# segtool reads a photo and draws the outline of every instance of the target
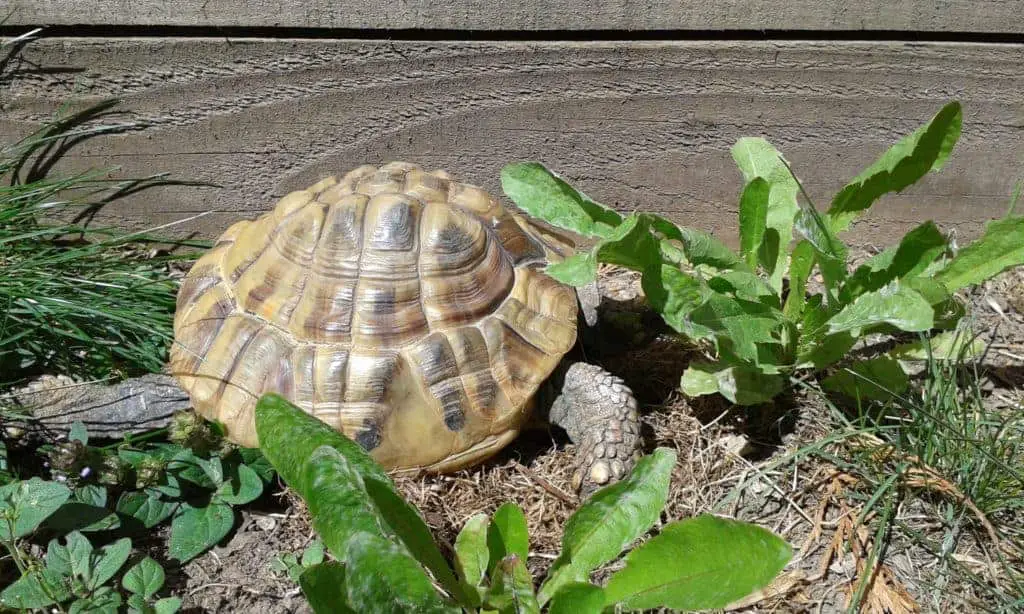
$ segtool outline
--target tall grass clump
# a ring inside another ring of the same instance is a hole
[[[908,390],[891,394],[889,401],[854,403],[844,409],[823,398],[838,421],[846,423],[844,439],[849,447],[838,464],[867,487],[860,518],[879,518],[878,537],[895,530],[936,557],[939,564],[930,592],[938,604],[952,597],[945,585],[953,575],[971,586],[997,611],[1018,611],[1024,604],[1024,578],[1018,566],[1024,551],[1024,419],[1021,406],[1008,398],[1000,402],[985,391],[985,343],[967,326],[961,326],[937,346],[926,343],[914,344],[914,351],[900,353],[908,368],[917,371]],[[971,553],[990,559],[985,575],[963,563],[961,542],[968,533],[974,533],[984,545],[985,554]],[[908,510],[911,492],[930,504]],[[884,389],[885,383],[875,379],[871,384]],[[880,551],[887,539],[875,539]]]
[[[116,167],[61,174],[54,171],[55,164],[76,144],[96,136],[133,129],[131,124],[109,122],[111,101],[72,113],[63,113],[23,139],[0,147],[0,384],[9,385],[41,373],[58,373],[91,378],[114,377],[161,369],[172,337],[172,324],[177,284],[169,273],[168,261],[184,256],[154,256],[157,239],[148,232],[126,234],[109,228],[93,227],[90,221],[97,211],[124,196],[171,182],[162,174],[133,179],[112,178]]]

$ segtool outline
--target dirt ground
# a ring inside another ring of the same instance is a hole
[[[755,412],[734,408],[717,398],[687,402],[678,392],[679,377],[697,350],[660,330],[660,318],[644,310],[635,274],[606,270],[602,290],[606,297],[601,320],[614,337],[599,361],[630,383],[641,402],[647,447],[669,446],[679,455],[663,523],[707,511],[757,523],[778,533],[794,546],[794,559],[773,585],[730,610],[748,612],[844,612],[858,580],[871,569],[865,560],[874,536],[851,522],[860,511],[851,502],[864,495],[864,486],[840,468],[819,458],[785,461],[804,446],[823,440],[834,427],[823,403],[812,395],[798,394]],[[524,433],[491,462],[451,475],[399,479],[399,487],[419,507],[447,554],[465,520],[477,512],[491,512],[505,501],[514,501],[526,511],[531,537],[530,568],[539,579],[559,552],[562,525],[578,504],[569,484],[574,450],[561,432],[537,430]],[[295,584],[269,566],[272,557],[283,552],[299,553],[315,537],[299,501],[280,493],[265,497],[260,507],[245,510],[242,526],[224,544],[171,574],[175,594],[184,597],[184,612],[260,612],[267,614],[309,611]],[[904,612],[985,611],[985,598],[969,583],[942,583],[937,556],[895,533],[868,592],[866,612]],[[987,331],[987,403],[1019,412],[1024,368],[1024,272],[1010,272],[983,286],[967,297],[979,330]],[[970,523],[954,546],[953,556],[984,581],[999,572],[992,560],[993,545],[980,523]],[[913,526],[924,532],[942,529],[929,521],[934,503],[927,492],[896,510],[903,519],[924,519]],[[977,605],[964,610],[964,599]]]

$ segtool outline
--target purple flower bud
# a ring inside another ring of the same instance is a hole
[[[85,467],[81,470],[80,474],[80,478],[84,479],[88,477],[92,472],[91,468],[89,467]]]

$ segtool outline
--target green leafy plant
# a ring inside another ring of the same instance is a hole
[[[169,555],[183,562],[189,561],[218,543],[231,531],[235,523],[234,507],[246,504],[258,498],[273,475],[265,459],[254,450],[240,450],[221,445],[202,454],[182,444],[161,442],[139,447],[121,444],[113,450],[97,450],[109,459],[102,464],[124,466],[120,484],[128,486],[119,495],[114,510],[121,517],[129,519],[149,530],[170,518],[171,524]],[[207,429],[211,427],[191,414],[186,414],[174,421],[188,423],[192,428]],[[177,438],[200,439],[209,448],[208,435],[197,437],[188,429]],[[107,512],[104,503],[94,501],[93,517]],[[79,510],[77,518],[87,519]]]
[[[71,531],[61,540],[51,540],[41,561],[27,554],[20,542],[38,529],[71,499],[73,492],[63,484],[34,478],[0,487],[0,542],[18,567],[20,578],[0,592],[0,605],[11,608],[28,609],[43,608],[56,605],[63,611],[78,612],[117,612],[123,603],[122,595],[108,584],[121,570],[131,555],[132,545],[130,538],[122,537],[97,549],[80,531]],[[181,601],[171,598],[149,601],[163,584],[163,569],[152,559],[146,558],[127,571],[121,581],[130,594],[127,605],[134,612],[170,614],[178,610]],[[69,610],[63,610],[63,604],[69,604]]]
[[[655,525],[668,497],[669,479],[677,457],[665,447],[642,459],[629,476],[594,493],[567,522],[560,555],[538,588],[528,571],[529,535],[523,511],[510,502],[499,507],[491,517],[481,513],[469,519],[455,542],[454,572],[438,549],[418,511],[400,496],[388,476],[361,447],[276,394],[263,395],[256,407],[257,430],[263,452],[287,483],[308,503],[315,530],[337,560],[309,566],[299,574],[300,586],[317,612],[541,612],[595,612],[658,607],[697,609],[722,607],[771,581],[791,557],[791,548],[771,532],[746,523],[709,516],[669,523],[626,555],[623,566],[602,586],[590,583],[591,573],[616,559]]]
[[[130,593],[126,603],[132,611],[142,614],[172,614],[180,608],[181,600],[176,597],[167,597],[154,600],[154,595],[164,586],[165,576],[163,568],[150,557],[145,557],[128,570],[122,578],[122,586]]]
[[[132,612],[166,614],[178,611],[179,598],[154,598],[164,583],[163,568],[147,557],[130,568],[122,578],[122,586],[128,593],[126,601],[111,583],[131,555],[131,538],[125,537],[95,549],[86,534],[105,541],[110,531],[143,531],[170,520],[169,556],[186,563],[222,540],[236,524],[234,508],[257,499],[273,476],[273,469],[257,450],[231,448],[220,443],[200,454],[182,444],[161,442],[132,445],[126,442],[103,448],[89,446],[89,432],[80,424],[74,424],[66,444],[48,446],[54,480],[32,479],[15,481],[0,488],[0,543],[15,563],[20,577],[0,594],[0,605],[19,608],[70,607],[70,612],[116,612],[126,607]],[[36,560],[26,552],[25,540],[39,528],[65,537],[50,541],[44,559]],[[192,431],[177,429],[177,436],[208,442],[210,435],[197,436]],[[188,415],[183,421],[194,427],[211,428]],[[310,552],[303,562],[312,565]]]
[[[917,332],[954,327],[965,311],[952,294],[1024,262],[1024,217],[1009,217],[989,223],[983,236],[954,255],[948,240],[931,221],[920,224],[899,242],[849,272],[847,247],[838,235],[885,193],[903,190],[929,172],[942,169],[961,133],[961,106],[953,101],[916,131],[901,140],[836,194],[828,211],[819,212],[807,196],[781,154],[763,138],[741,138],[731,152],[746,181],[739,200],[739,254],[703,231],[678,226],[658,215],[640,212],[624,216],[584,195],[539,162],[515,163],[502,169],[502,189],[523,210],[551,224],[596,240],[594,248],[547,267],[548,274],[571,285],[584,285],[596,279],[598,262],[611,263],[642,272],[642,286],[651,304],[675,330],[694,340],[705,340],[713,346],[714,360],[693,362],[682,375],[681,388],[689,396],[719,393],[735,404],[748,405],[766,402],[783,391],[796,371],[822,371],[841,362],[861,339],[874,333]],[[906,390],[908,379],[896,356],[889,354],[854,364],[823,383],[829,388],[854,397],[877,398]],[[819,291],[810,292],[815,270],[823,281]],[[865,384],[871,377],[884,374],[884,386]]]
[[[323,543],[318,539],[307,546],[299,556],[291,552],[279,554],[272,559],[270,565],[274,571],[286,574],[293,582],[298,582],[300,577],[305,570],[324,562],[325,554],[325,548]]]

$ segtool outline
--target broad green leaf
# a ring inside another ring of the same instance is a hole
[[[797,368],[812,368],[821,369],[842,359],[856,343],[858,337],[848,331],[829,335],[828,320],[836,313],[823,304],[822,296],[817,294],[809,297],[804,307],[800,328],[800,335],[797,346]]]
[[[72,499],[66,502],[45,521],[46,526],[51,529],[64,534],[77,530],[84,532],[90,532],[110,530],[120,527],[120,521],[116,514],[106,508],[107,498],[107,491],[105,487],[97,484],[85,484],[75,489],[72,495]]]
[[[525,564],[525,560],[514,554],[510,554],[499,561],[492,574],[493,582],[486,599],[486,607],[496,609],[501,614],[540,614],[540,607],[533,589],[532,580]]]
[[[302,478],[304,467],[314,451],[324,445],[337,449],[364,479],[374,479],[386,483],[392,483],[387,474],[359,445],[323,422],[307,414],[278,394],[264,394],[258,402],[256,409],[256,428],[261,450],[288,485],[295,489],[301,494],[305,488]]]
[[[180,503],[161,500],[158,493],[148,493],[140,491],[127,491],[122,494],[117,503],[116,508],[117,512],[133,518],[139,522],[146,528],[152,528],[169,518],[177,509]]]
[[[93,532],[110,530],[118,528],[121,524],[119,518],[107,508],[91,505],[77,501],[69,501],[64,504],[47,519],[45,523],[46,528],[62,533],[66,533],[75,530],[86,532]]]
[[[125,537],[100,548],[98,557],[93,564],[90,586],[91,590],[96,590],[116,575],[116,574],[127,561],[131,553],[132,544],[130,539]]]
[[[629,476],[618,482],[598,490],[568,519],[564,528],[561,554],[552,566],[547,579],[537,595],[542,606],[565,585],[574,582],[586,582],[591,571],[615,558],[630,544],[647,532],[657,519],[667,500],[670,476],[677,459],[675,452],[667,448],[657,448],[653,453],[642,458]]]
[[[726,366],[697,361],[690,364],[681,378],[681,388],[684,394],[692,397],[716,393],[720,393],[731,402],[740,405],[753,405],[767,402],[783,391],[786,379],[778,374],[769,374],[754,368],[739,366]]]
[[[274,468],[258,448],[238,448],[236,451],[243,463],[256,472],[265,483],[272,482],[274,475]]]
[[[163,567],[153,559],[147,556],[133,566],[127,571],[122,579],[122,586],[130,592],[138,594],[147,599],[153,596],[163,585],[165,581],[165,573]]]
[[[314,451],[305,467],[300,482],[304,487],[299,493],[307,503],[316,531],[326,546],[343,562],[348,541],[355,533],[369,533],[384,538],[390,537],[390,532],[383,527],[383,520],[366,491],[363,479],[344,455],[332,447],[325,445]]]
[[[659,240],[652,235],[650,217],[644,214],[634,214],[624,220],[602,240],[596,243],[589,254],[577,254],[562,262],[553,264],[546,268],[546,272],[555,278],[570,285],[579,286],[592,282],[596,277],[598,263],[606,263],[618,265],[642,272],[648,267],[661,264],[661,253]]]
[[[856,177],[836,195],[828,212],[833,230],[839,232],[847,228],[859,213],[867,209],[880,197],[889,192],[899,192],[914,183],[930,171],[939,171],[947,160],[960,135],[962,116],[961,105],[954,101],[946,105],[926,124],[911,134],[903,138],[871,165]]]
[[[889,351],[887,355],[900,361],[924,361],[930,358],[937,360],[968,360],[980,357],[984,353],[986,346],[982,339],[963,330],[955,330],[941,333],[932,337],[901,345]]]
[[[14,515],[13,534],[11,525],[5,521],[0,521],[0,541],[8,541],[28,535],[33,531],[71,497],[72,493],[65,485],[56,482],[46,481],[34,476],[31,480],[16,482],[0,487],[0,515],[6,512]]]
[[[599,242],[595,250],[598,261],[622,266],[638,271],[642,271],[649,267],[661,264],[660,242],[651,232],[651,217],[645,214],[633,214],[627,218],[606,238]]]
[[[933,222],[929,221],[919,226],[904,236],[899,245],[884,251],[868,260],[856,270],[843,287],[841,297],[844,303],[850,302],[865,292],[876,290],[895,280],[906,280],[920,274],[947,249],[947,241]]]
[[[338,450],[353,469],[363,480],[365,489],[388,527],[398,536],[413,555],[429,569],[445,589],[464,603],[472,598],[462,592],[462,588],[444,557],[438,548],[429,529],[417,510],[399,495],[391,479],[363,448],[334,429],[304,412],[279,395],[268,394],[261,397],[256,406],[256,426],[263,453],[285,481],[305,498],[307,488],[303,480],[303,467],[316,449],[324,444]]]
[[[59,543],[58,539],[54,538],[49,542],[45,556],[46,567],[54,572],[64,576],[72,576],[71,556],[66,546]]]
[[[71,593],[63,577],[54,571],[45,568],[31,571],[4,589],[0,594],[0,603],[3,607],[22,611],[37,608],[43,608],[53,604],[63,602],[71,598]]]
[[[705,265],[720,270],[745,270],[746,266],[742,259],[733,251],[710,234],[699,230],[685,227],[680,229],[680,242],[683,247],[683,252],[689,263],[695,266]]]
[[[850,332],[845,331],[829,335],[819,336],[813,339],[801,339],[802,343],[798,349],[797,362],[797,368],[813,368],[819,370],[831,365],[843,359],[856,344],[859,337]]]
[[[195,459],[206,475],[210,483],[216,486],[221,485],[224,481],[224,466],[221,458],[215,456],[208,459],[198,458]]]
[[[73,602],[68,610],[68,614],[118,614],[122,601],[121,595],[109,587],[104,586],[86,597],[77,599]]]
[[[795,227],[813,247],[816,255],[816,259],[822,274],[826,286],[830,292],[835,292],[845,279],[848,273],[847,268],[848,249],[829,227],[827,221],[811,206],[800,209],[795,221]]]
[[[88,434],[85,426],[81,421],[76,421],[71,424],[68,436],[68,441],[76,441],[80,442],[84,445],[88,443]]]
[[[489,552],[490,567],[493,568],[500,561],[510,555],[515,555],[525,561],[528,555],[529,541],[527,523],[524,513],[516,504],[509,502],[499,507],[495,512],[487,530],[487,544]]]
[[[941,283],[951,292],[980,283],[1010,268],[1024,264],[1024,216],[997,220],[988,223],[982,237],[964,248],[934,278]]]
[[[359,531],[349,539],[343,555],[346,561],[345,582],[349,604],[354,610],[364,614],[390,614],[396,612],[414,612],[427,614],[437,612],[457,614],[460,610],[445,603],[422,567],[401,547],[377,535]]]
[[[722,366],[699,362],[693,362],[687,368],[682,375],[680,384],[682,392],[689,397],[695,397],[719,393],[718,373]]]
[[[354,614],[358,611],[352,609],[347,602],[345,568],[342,564],[335,562],[326,562],[311,567],[303,572],[299,579],[300,586],[309,604],[316,614]]]
[[[189,449],[183,449],[168,460],[166,471],[170,476],[193,484],[204,489],[215,490],[222,480],[220,459],[216,458],[212,459],[204,459],[197,456]],[[170,493],[166,493],[170,496],[175,496]]]
[[[303,552],[301,560],[301,565],[304,567],[308,567],[322,563],[325,555],[325,548],[323,543],[318,539],[312,542]]]
[[[576,287],[584,286],[592,282],[596,279],[598,271],[598,262],[593,252],[582,252],[573,255],[560,262],[549,264],[545,269],[545,273],[562,283]]]
[[[788,544],[771,532],[752,524],[705,515],[669,524],[662,528],[661,532],[628,554],[625,559],[625,566],[611,577],[605,589],[605,604],[609,607],[619,605],[633,609],[650,609],[664,607],[686,611],[721,608],[769,584],[791,559],[792,551]]]
[[[643,272],[641,284],[650,304],[662,317],[669,326],[693,339],[711,338],[715,332],[709,328],[700,326],[692,322],[690,315],[707,300],[710,292],[696,277],[684,273],[675,266],[666,264],[649,268]]]
[[[678,257],[681,253],[683,260],[694,266],[707,266],[720,270],[728,270],[733,269],[746,270],[746,265],[736,253],[710,234],[693,228],[678,226],[666,218],[655,214],[645,213],[644,215],[650,222],[651,229],[663,238],[660,242],[663,255],[671,253],[670,262],[677,264],[681,262]]]
[[[765,235],[758,258],[769,274],[771,286],[780,295],[786,270],[787,250],[792,238],[794,220],[799,210],[797,198],[799,186],[780,153],[764,138],[740,138],[731,150],[732,156],[742,173],[745,182],[750,183],[756,178],[761,178],[770,186]]]
[[[243,505],[257,499],[263,492],[263,483],[260,477],[254,470],[243,464],[230,466],[225,479],[218,488],[216,495],[223,502],[234,505]]]
[[[488,570],[489,554],[487,539],[489,520],[487,514],[481,513],[469,518],[457,537],[454,545],[455,555],[455,566],[464,585],[465,594],[481,597],[480,588],[483,584],[484,578]],[[475,599],[471,605],[475,607],[479,605],[479,599]]]
[[[790,287],[783,310],[784,316],[789,320],[796,322],[800,321],[806,301],[806,286],[815,262],[815,252],[813,246],[808,241],[804,240],[798,243],[791,254],[789,274],[790,278]]]
[[[613,210],[592,200],[539,162],[524,162],[507,165],[501,170],[501,183],[504,192],[518,207],[530,214],[554,226],[590,237],[607,237],[622,220],[621,216]]]
[[[196,557],[222,540],[231,530],[234,524],[234,514],[230,505],[219,503],[210,503],[208,506],[196,508],[186,504],[183,509],[172,521],[168,552],[169,556],[184,563]]]
[[[767,228],[767,218],[771,186],[762,178],[754,177],[746,186],[741,196],[739,212],[739,229],[741,254],[750,270],[755,270],[758,263],[758,256]],[[766,267],[770,270],[777,264],[773,261],[766,263]]]
[[[780,343],[779,333],[783,322],[782,311],[757,302],[734,298],[721,294],[711,293],[703,303],[688,315],[692,323],[713,331],[719,351],[722,355],[747,363],[759,363],[761,355],[759,345],[776,345]]]
[[[880,324],[888,324],[907,332],[916,332],[930,329],[934,322],[934,311],[922,295],[910,288],[894,282],[884,287],[862,295],[845,307],[828,321],[829,333],[835,333],[849,331],[858,336],[863,329]]]
[[[781,307],[778,296],[771,287],[758,275],[745,271],[731,270],[733,271],[724,271],[708,280],[708,287],[718,293],[731,295],[737,298],[761,303],[777,309]]]
[[[154,614],[175,614],[180,609],[182,601],[177,597],[168,597],[157,600],[153,605]],[[340,614],[346,614],[346,612],[342,610],[334,610]]]
[[[85,536],[78,532],[72,532],[65,537],[66,544],[68,552],[72,575],[88,583],[92,575],[92,564],[93,546]]]
[[[547,614],[600,614],[604,611],[605,597],[603,587],[587,583],[571,583],[562,587],[552,598]]]
[[[934,327],[942,329],[953,329],[967,312],[963,303],[955,296],[941,283],[932,278],[922,276],[909,279],[904,284],[923,296],[933,309],[935,318]]]
[[[73,491],[72,499],[79,502],[88,504],[93,506],[102,507],[106,506],[108,497],[106,487],[96,484],[86,484],[78,487]]]
[[[829,391],[837,392],[854,400],[869,400],[886,401],[906,391],[909,386],[909,379],[898,360],[887,356],[880,356],[871,359],[858,361],[838,371],[822,381],[822,386]]]

